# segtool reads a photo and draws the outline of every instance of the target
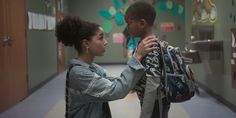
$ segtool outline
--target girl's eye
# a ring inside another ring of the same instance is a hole
[[[104,34],[102,33],[100,34],[99,34],[98,38],[99,40],[103,40],[104,36]]]
[[[101,36],[98,38],[102,40],[103,38],[103,36]]]

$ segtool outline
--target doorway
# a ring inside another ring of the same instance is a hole
[[[2,112],[8,109],[26,97],[28,93],[27,90],[27,72],[26,49],[26,31],[25,8],[25,1],[23,0],[0,0],[0,112]]]

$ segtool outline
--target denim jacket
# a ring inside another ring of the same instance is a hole
[[[124,98],[142,76],[144,74],[145,70],[141,63],[133,57],[128,61],[128,65],[125,69],[121,74],[120,77],[114,77],[110,75],[100,66],[94,63],[90,65],[83,62],[77,59],[72,59],[70,63],[72,65],[78,65],[73,67],[72,67],[70,71],[68,72],[68,76],[67,80],[69,80],[66,87],[67,92],[66,93],[66,101],[67,109],[66,113],[68,118],[104,118],[103,104],[109,101]],[[109,105],[108,108],[109,110]]]

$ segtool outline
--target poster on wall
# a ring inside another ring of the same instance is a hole
[[[53,16],[49,16],[42,14],[30,12],[28,12],[28,29],[31,30],[54,30],[55,28],[56,22],[56,18]]]
[[[160,31],[163,32],[173,32],[175,28],[175,24],[172,22],[164,22],[160,23]]]
[[[123,33],[115,33],[112,35],[113,43],[123,43],[124,39],[124,37]]]
[[[232,87],[236,89],[236,28],[232,28],[231,31],[232,38],[231,39],[231,63],[232,77]]]
[[[194,23],[199,22],[204,23],[208,22],[213,23],[216,21],[217,17],[217,10],[216,6],[214,2],[211,1],[213,0],[193,0],[193,15],[192,22]]]

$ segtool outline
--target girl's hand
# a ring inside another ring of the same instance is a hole
[[[158,44],[157,40],[158,42],[158,40],[155,35],[151,35],[153,36],[149,36],[143,39],[138,46],[137,49],[134,54],[134,57],[141,61],[144,56],[149,52],[153,51],[154,49],[158,49],[156,48],[158,47],[154,46]]]

